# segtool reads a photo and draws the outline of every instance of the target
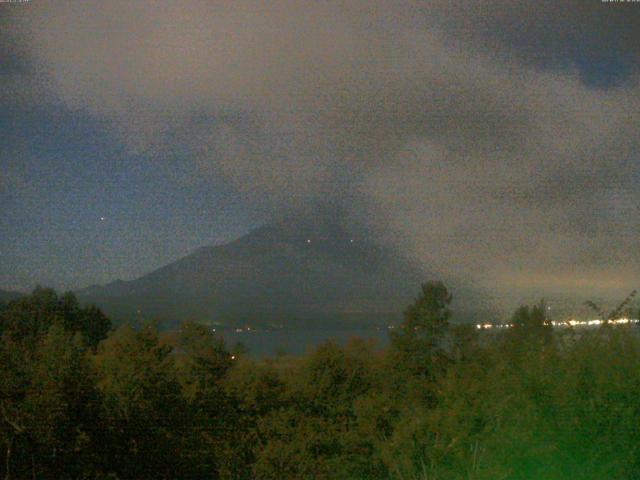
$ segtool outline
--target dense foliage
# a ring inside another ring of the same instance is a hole
[[[449,325],[451,297],[442,283],[428,283],[405,313],[405,321],[384,351],[360,339],[341,347],[327,342],[305,356],[260,360],[232,353],[207,328],[190,322],[174,332],[162,334],[149,327],[136,330],[125,326],[111,331],[109,321],[97,308],[81,308],[71,293],[60,296],[50,290],[38,289],[31,295],[0,307],[0,475],[5,479],[29,478],[82,479],[253,479],[640,479],[640,341],[631,326],[584,331],[552,332],[543,305],[519,308],[513,318],[514,328],[492,337],[467,327]]]

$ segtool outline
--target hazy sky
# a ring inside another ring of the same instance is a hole
[[[638,62],[640,55],[640,3],[603,3],[599,0],[553,1],[516,0],[295,2],[193,1],[33,1],[0,5],[0,288],[25,289],[39,283],[65,288],[137,276],[202,246],[239,236],[262,222],[319,202],[342,204],[380,240],[394,244],[418,260],[458,274],[495,291],[579,292],[617,295],[638,286],[640,259],[640,92]]]

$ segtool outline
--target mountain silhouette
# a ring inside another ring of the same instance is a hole
[[[222,245],[201,248],[178,260],[132,281],[117,281],[101,286],[93,286],[76,292],[82,303],[95,303],[116,321],[138,321],[155,320],[165,327],[173,326],[186,319],[212,324],[229,326],[327,328],[381,325],[398,322],[405,307],[412,301],[422,282],[440,277],[416,265],[389,247],[382,246],[368,239],[365,233],[355,234],[337,222],[322,216],[275,221],[263,226],[232,242]]]

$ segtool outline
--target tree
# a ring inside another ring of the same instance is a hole
[[[288,378],[288,387],[285,393],[286,402],[279,408],[274,408],[264,413],[258,421],[258,431],[261,442],[257,450],[254,472],[258,478],[330,478],[341,479],[364,478],[381,478],[381,463],[376,461],[373,453],[375,449],[372,436],[362,434],[366,429],[359,426],[363,419],[358,416],[366,407],[356,410],[356,403],[370,393],[376,380],[373,368],[374,355],[370,344],[361,340],[353,340],[343,348],[331,342],[322,343],[312,354],[302,360]]]
[[[440,374],[446,363],[447,359],[445,342],[451,316],[449,306],[453,298],[442,282],[433,281],[422,284],[421,295],[404,311],[404,320],[400,327],[399,331],[391,332],[391,353],[392,361],[399,367],[414,375],[432,380]]]
[[[86,355],[86,349],[78,335],[73,336],[66,332],[61,325],[55,325],[37,342],[35,350],[7,341],[2,342],[1,360],[3,367],[0,390],[0,429],[6,445],[5,460],[5,479],[13,475],[48,478],[79,477],[85,472],[96,472],[95,447],[92,443],[93,433],[97,427],[98,397]]]
[[[80,321],[79,323],[80,329],[79,329],[86,344],[95,351],[99,343],[103,340],[107,338],[108,334],[112,327],[111,320],[97,307],[92,305],[82,309],[79,313]]]
[[[511,319],[512,331],[516,337],[529,342],[530,346],[534,346],[540,343],[545,344],[551,343],[553,336],[552,326],[551,321],[548,316],[548,309],[544,300],[540,300],[540,302],[532,307],[525,305],[520,306],[514,313]]]
[[[96,306],[81,308],[73,292],[67,292],[59,297],[53,289],[37,287],[30,296],[11,301],[0,312],[0,334],[5,333],[17,340],[34,348],[39,338],[46,334],[50,327],[55,324],[59,324],[69,333],[79,332],[85,343],[95,350],[99,342],[104,339],[111,328],[111,322]]]
[[[37,287],[30,296],[21,298],[11,301],[1,313],[0,320],[0,332],[9,336],[15,340],[29,346],[34,349],[38,339],[45,335],[51,325],[57,322],[62,322],[63,312],[60,307],[57,295],[54,290],[41,287]]]
[[[216,337],[207,326],[191,322],[185,322],[180,325],[175,341],[175,354],[176,370],[186,403],[187,412],[185,416],[193,423],[185,432],[185,454],[194,468],[194,473],[197,478],[214,477],[222,467],[226,446],[225,441],[238,426],[233,424],[238,415],[223,387],[222,382],[233,363],[232,356],[227,350],[223,339]]]
[[[137,332],[127,325],[117,330],[106,340],[100,344],[95,360],[99,388],[104,398],[103,412],[110,442],[106,445],[107,463],[120,478],[175,478],[188,471],[182,446],[182,436],[191,426],[177,376],[171,347],[160,342],[157,332],[148,326]]]
[[[630,307],[638,291],[634,290],[612,310],[607,315],[599,305],[592,301],[586,301],[585,304],[586,305],[599,315],[599,317],[602,321],[602,326],[607,326],[610,322],[618,319],[625,315],[629,314]]]
[[[220,465],[219,469],[222,478],[262,478],[253,471],[256,461],[256,457],[262,450],[262,442],[267,441],[269,436],[263,428],[262,422],[274,412],[287,409],[289,403],[285,397],[286,387],[280,373],[271,361],[258,361],[248,358],[237,359],[223,381],[224,388],[230,402],[224,423],[221,424],[219,443],[223,446],[219,459]]]

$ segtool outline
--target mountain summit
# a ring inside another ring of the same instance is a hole
[[[269,223],[232,242],[223,245],[200,248],[189,255],[132,281],[118,281],[102,286],[94,286],[77,292],[81,301],[95,303],[116,320],[159,320],[163,326],[171,326],[185,319],[227,326],[249,325],[279,327],[326,328],[380,325],[398,321],[405,306],[411,302],[422,281],[435,278],[433,274],[420,268],[390,248],[381,246],[361,235],[353,234],[339,224],[320,217],[291,219]]]

